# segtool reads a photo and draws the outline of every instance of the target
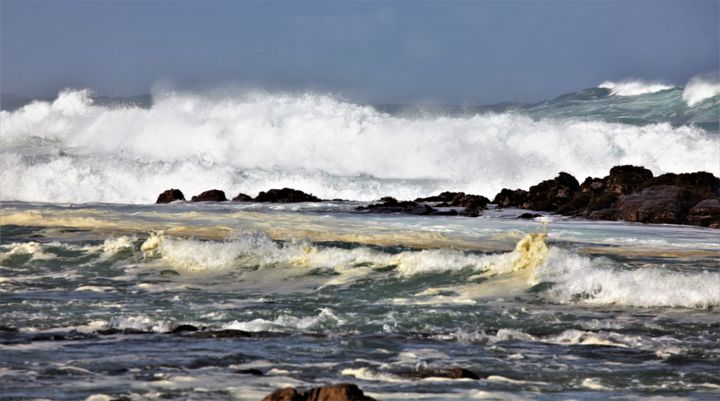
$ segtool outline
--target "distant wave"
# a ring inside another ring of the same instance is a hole
[[[713,75],[709,75],[693,77],[686,85],[682,95],[683,99],[689,106],[693,106],[707,99],[720,95],[720,81],[717,74]],[[716,115],[719,111],[716,108]]]
[[[618,82],[606,81],[597,86],[600,88],[609,89],[612,95],[619,96],[635,96],[657,92],[673,88],[675,86],[660,82],[649,82],[641,80],[627,80]]]
[[[492,196],[503,187],[527,187],[565,170],[579,178],[604,175],[616,164],[642,164],[657,173],[705,170],[720,175],[717,159],[717,137],[696,126],[661,123],[633,125],[581,119],[572,115],[552,114],[552,107],[568,111],[562,100],[541,112],[519,110],[462,115],[392,115],[325,95],[249,92],[229,94],[197,93],[167,93],[155,96],[149,109],[131,105],[94,105],[87,90],[63,91],[54,102],[37,101],[13,112],[1,111],[0,166],[0,199],[54,202],[103,202],[152,203],[159,192],[171,187],[180,188],[189,196],[211,188],[223,189],[231,195],[241,191],[252,195],[272,187],[288,186],[308,191],[320,197],[371,200],[388,194],[407,199],[448,190],[460,190]]]

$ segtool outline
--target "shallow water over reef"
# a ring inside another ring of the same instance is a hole
[[[378,400],[537,399],[717,399],[720,395],[720,258],[718,231],[704,228],[565,220],[555,215],[550,223],[515,219],[520,210],[494,210],[479,218],[377,215],[352,212],[357,203],[126,205],[112,204],[60,205],[0,202],[1,234],[0,259],[0,399],[138,399],[256,400],[282,386],[306,387],[350,381]],[[481,379],[420,378],[418,372],[459,367],[472,371]]]

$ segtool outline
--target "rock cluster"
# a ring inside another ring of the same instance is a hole
[[[380,199],[378,203],[358,207],[356,210],[377,213],[401,213],[419,215],[436,215],[477,217],[482,210],[486,210],[489,199],[479,195],[466,194],[462,192],[442,192],[441,194],[424,198],[418,198],[413,201],[399,201],[391,197],[385,197]],[[447,210],[440,210],[437,208],[451,208]],[[463,208],[459,212],[457,208]]]
[[[571,175],[561,171],[556,178],[543,181],[525,190],[503,188],[492,201],[498,208],[511,207],[575,216],[598,220],[619,220],[646,223],[688,224],[720,229],[720,179],[709,172],[701,172],[677,174],[669,173],[654,177],[652,172],[644,167],[628,165],[614,166],[606,177],[600,178],[587,177],[581,184]],[[436,215],[478,217],[491,201],[482,196],[448,191],[429,197],[400,201],[392,197],[381,198],[379,202],[355,208],[359,211],[373,213],[399,213],[417,215]],[[323,201],[313,195],[289,187],[260,192],[256,198],[242,193],[233,198],[233,202],[265,202],[286,203]],[[210,190],[190,198],[194,202],[214,202],[227,201],[224,191]],[[167,203],[186,200],[179,189],[169,189],[160,194],[156,203]],[[520,218],[535,218],[538,214],[526,213]]]
[[[305,193],[301,191],[289,188],[283,188],[281,189],[271,189],[266,192],[262,191],[254,199],[250,196],[243,193],[240,193],[231,200],[234,202],[269,202],[284,203],[307,202],[320,202],[322,200],[310,194]],[[222,202],[228,200],[223,190],[213,189],[204,192],[191,198],[191,202]],[[164,191],[159,196],[156,203],[168,203],[179,200],[184,201],[185,199],[183,194],[180,190],[174,189]]]
[[[291,387],[277,390],[263,398],[263,401],[377,401],[374,399],[364,395],[363,391],[353,384],[336,384],[313,388],[303,391],[297,390]]]
[[[643,167],[624,165],[614,167],[610,170],[609,175],[603,178],[587,177],[580,186],[573,177],[566,173],[561,173],[555,178],[531,187],[528,191],[504,189],[495,196],[494,203],[501,207],[516,207],[534,210],[553,212],[569,216],[578,216],[600,220],[620,220],[647,223],[689,224],[716,228],[720,228],[720,179],[710,173],[704,172],[677,174],[669,173],[654,177],[651,171]]]

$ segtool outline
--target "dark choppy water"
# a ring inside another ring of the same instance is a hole
[[[156,206],[91,205],[76,207],[18,203],[3,203],[0,268],[0,399],[104,400],[113,398],[138,399],[257,400],[277,387],[353,382],[379,400],[518,399],[717,399],[720,395],[720,275],[717,231],[692,227],[634,225],[557,220],[548,224],[548,249],[536,263],[517,270],[522,255],[512,249],[526,234],[542,230],[541,223],[511,220],[512,211],[488,213],[488,218],[373,216],[347,212],[353,205],[324,204],[292,206],[234,205],[178,205]],[[459,366],[475,372],[481,380],[418,379],[413,372]],[[181,325],[193,325],[201,330],[172,332]]]

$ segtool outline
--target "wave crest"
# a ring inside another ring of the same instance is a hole
[[[686,85],[683,91],[682,96],[683,99],[689,106],[693,106],[707,99],[720,95],[720,79],[717,74],[713,75],[708,75],[693,77]]]
[[[324,198],[370,200],[389,195],[409,199],[451,189],[492,196],[504,187],[528,187],[563,170],[579,177],[605,175],[610,167],[620,164],[642,164],[657,173],[706,170],[720,175],[716,151],[717,140],[700,128],[690,126],[674,127],[667,123],[638,126],[570,119],[535,119],[513,112],[479,114],[468,116],[395,116],[328,96],[308,94],[299,95],[253,92],[224,95],[175,93],[157,97],[149,109],[132,106],[94,105],[87,91],[65,91],[53,102],[35,102],[13,112],[0,111],[3,134],[0,140],[0,199],[25,201],[151,203],[162,190],[179,187],[189,196],[216,186],[231,194],[242,192],[251,194],[274,187],[295,187]]]
[[[615,96],[635,96],[653,93],[673,88],[675,86],[660,82],[651,82],[639,80],[626,80],[617,82],[611,81],[605,81],[597,86],[600,88],[609,89],[611,94]]]

